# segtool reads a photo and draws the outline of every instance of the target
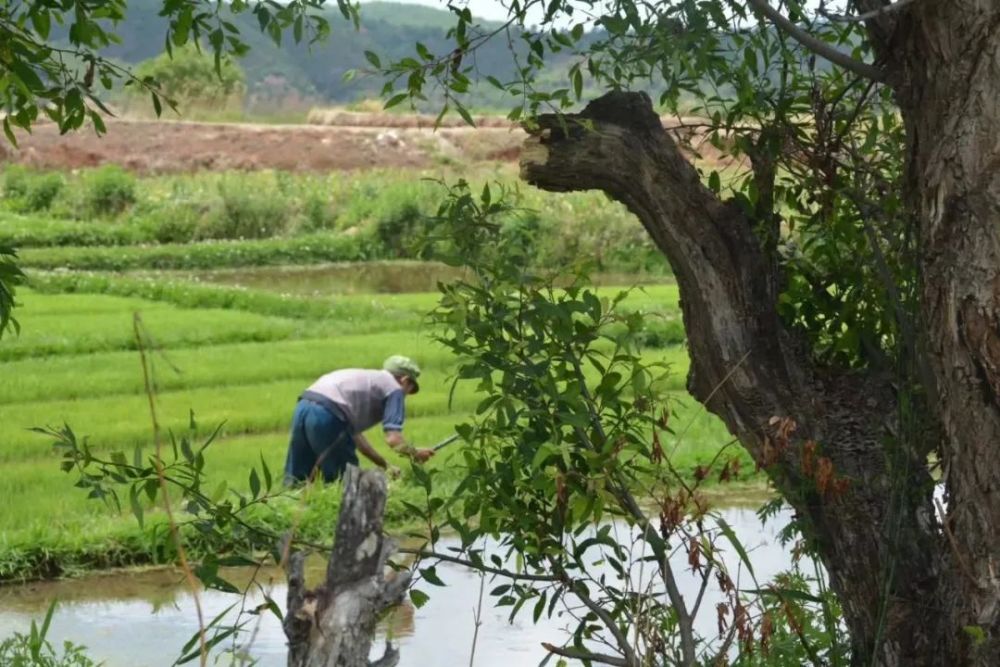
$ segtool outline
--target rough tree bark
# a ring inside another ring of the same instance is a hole
[[[292,552],[287,560],[288,601],[284,627],[289,646],[288,667],[392,667],[398,663],[400,653],[388,643],[382,658],[372,663],[368,658],[378,617],[386,609],[401,602],[410,580],[409,572],[398,572],[388,580],[384,577],[386,563],[396,547],[391,540],[384,537],[382,527],[386,493],[385,476],[377,471],[363,471],[350,465],[343,479],[344,492],[336,529],[333,551],[329,559],[325,581],[315,589],[305,590],[304,553]]]
[[[908,182],[921,251],[921,310],[929,359],[935,381],[936,411],[944,436],[940,451],[948,503],[945,535],[949,545],[942,555],[937,603],[931,612],[947,619],[946,654],[954,664],[1000,665],[1000,310],[1000,4],[995,0],[943,0],[918,2],[894,20],[883,20],[868,26],[899,102],[907,130],[909,161]]]

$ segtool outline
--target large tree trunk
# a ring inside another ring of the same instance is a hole
[[[580,116],[543,118],[522,153],[522,178],[533,184],[552,191],[600,189],[626,205],[639,219],[672,264],[678,281],[691,356],[690,392],[725,421],[805,521],[842,602],[853,645],[855,664],[906,665],[943,664],[936,649],[949,629],[927,611],[936,608],[937,570],[943,551],[933,516],[932,483],[923,461],[905,449],[890,458],[882,445],[895,414],[895,398],[888,378],[818,368],[811,362],[806,345],[782,324],[775,309],[779,280],[775,261],[760,241],[775,229],[758,229],[736,204],[724,202],[706,188],[662,127],[645,94],[611,93],[591,103]]]
[[[329,559],[325,581],[315,589],[305,590],[304,555],[299,552],[290,554],[286,568],[288,579],[288,607],[285,618],[285,632],[289,642],[288,667],[392,667],[398,663],[399,653],[389,644],[380,660],[371,663],[368,659],[377,620],[384,610],[401,602],[410,580],[409,572],[398,572],[389,581],[384,578],[385,563],[395,548],[391,540],[384,536],[382,529],[386,492],[385,476],[379,471],[363,471],[349,465],[343,480],[344,492],[336,529],[333,551]]]
[[[947,515],[939,594],[931,613],[947,618],[947,664],[1000,665],[1000,312],[1000,4],[995,0],[941,0],[918,3],[896,22],[883,24],[881,31],[894,30],[880,43],[907,127],[909,142],[911,200],[916,214],[921,252],[921,312],[935,385],[936,410],[944,436],[941,451],[947,496]]]

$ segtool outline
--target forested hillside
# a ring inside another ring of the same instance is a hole
[[[433,53],[447,53],[446,31],[454,22],[448,11],[418,5],[376,2],[364,4],[361,9],[361,25],[358,31],[332,7],[328,14],[331,30],[330,38],[311,46],[286,39],[279,47],[257,29],[255,18],[249,14],[227,17],[239,30],[251,49],[240,62],[246,73],[250,103],[259,106],[293,104],[298,100],[343,103],[376,96],[384,83],[381,78],[361,74],[346,82],[343,75],[349,70],[370,67],[365,58],[365,51],[375,52],[385,61],[412,55],[415,42],[423,43]],[[167,21],[158,15],[159,3],[147,0],[130,3],[127,17],[118,27],[121,43],[105,50],[106,54],[129,65],[157,56],[164,48]],[[476,66],[482,77],[490,75],[506,82],[515,74],[507,40],[492,40],[476,52]],[[482,85],[469,102],[474,107],[509,108],[513,102],[505,100],[493,86]],[[567,70],[557,62],[552,70],[551,78],[557,78]],[[492,25],[484,22],[484,29]]]

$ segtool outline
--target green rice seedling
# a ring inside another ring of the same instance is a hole
[[[21,314],[23,321],[20,335],[6,340],[0,348],[0,361],[65,354],[78,354],[107,351],[135,349],[131,311],[107,311],[68,315],[60,314],[34,314],[27,304]],[[203,309],[188,311],[154,304],[144,315],[147,325],[155,334],[155,344],[164,348],[185,347],[215,343],[276,340],[307,335],[308,327],[304,322],[225,310]],[[81,296],[81,306],[85,306],[86,298]]]
[[[22,254],[22,266],[31,268],[118,271],[142,269],[211,269],[229,267],[293,264],[311,264],[335,261],[359,261],[367,258],[369,252],[361,239],[347,235],[330,235],[326,234],[291,238],[236,241],[219,241],[185,244],[170,244],[114,248],[94,247],[61,247],[25,249]]]
[[[386,356],[402,349],[415,357],[426,371],[447,371],[452,357],[425,336],[415,337],[406,333],[391,332],[359,335],[247,343],[209,345],[169,350],[166,357],[170,364],[158,363],[156,382],[159,392],[169,392],[216,386],[223,392],[225,387],[279,380],[314,378],[335,368],[357,367],[378,368]],[[125,394],[138,394],[144,391],[137,353],[131,350],[80,355],[62,355],[8,362],[4,364],[5,381],[0,386],[0,405],[41,401],[108,397]],[[81,378],[81,382],[66,382],[69,377]],[[315,331],[318,337],[325,331]]]

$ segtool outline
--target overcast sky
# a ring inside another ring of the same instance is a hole
[[[471,10],[474,16],[481,19],[501,21],[507,19],[507,12],[501,0],[457,0],[465,3]],[[446,0],[391,0],[414,4],[418,4],[446,9],[447,5]],[[844,0],[827,0],[825,4],[828,10],[836,12],[843,12]],[[536,21],[540,20],[543,14],[542,6],[538,6],[530,13],[532,18]],[[805,6],[818,7],[821,0],[806,0]],[[778,5],[778,0],[771,0],[773,4]],[[362,3],[375,0],[360,0]]]

